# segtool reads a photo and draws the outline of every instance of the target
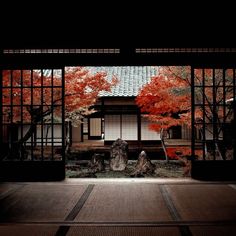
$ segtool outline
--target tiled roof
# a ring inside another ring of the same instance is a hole
[[[138,92],[143,86],[149,82],[150,82],[151,77],[152,77],[157,74],[157,69],[159,68],[152,66],[112,66],[110,67],[87,67],[87,69],[89,69],[91,73],[94,73],[103,71],[107,73],[107,80],[111,80],[113,74],[117,77],[119,81],[117,85],[113,87],[111,92],[101,92],[100,95],[102,97],[112,97],[116,96],[127,97],[137,96]]]

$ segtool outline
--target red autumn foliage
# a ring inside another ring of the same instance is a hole
[[[174,66],[170,67],[159,67],[159,73],[151,79],[150,83],[143,87],[140,91],[136,99],[137,104],[148,119],[154,123],[149,128],[158,131],[161,129],[167,129],[173,126],[185,124],[190,125],[191,117],[191,74],[190,67],[184,66]],[[213,116],[220,123],[223,119],[224,107],[219,105],[228,100],[233,98],[233,91],[232,87],[233,83],[233,70],[230,69],[225,71],[225,79],[223,75],[223,70],[217,69],[213,75],[213,69],[194,69],[195,91],[195,103],[204,103],[204,111],[201,106],[195,106],[195,118],[197,122],[201,123],[203,116],[203,111],[205,117],[205,121],[211,123]],[[214,82],[215,84],[215,92],[216,96],[214,99],[212,87]],[[224,80],[225,85],[228,86],[224,93],[222,85]],[[215,111],[212,110],[212,105],[214,104],[218,105]],[[203,79],[205,84],[204,91],[204,95],[202,89]],[[226,119],[230,119],[230,112],[228,112]],[[219,129],[219,135],[220,133],[220,127]]]
[[[179,158],[191,156],[191,148],[189,147],[167,147],[166,149],[168,157],[173,160],[178,160]],[[195,154],[197,157],[201,157],[202,156],[202,152],[204,151],[200,150],[195,150]]]
[[[167,130],[173,126],[181,125],[184,124],[191,125],[191,115],[192,110],[191,105],[191,72],[190,67],[182,66],[180,67],[175,66],[171,67],[159,67],[159,73],[151,79],[150,83],[143,87],[136,98],[136,102],[145,116],[152,122],[149,128],[161,133],[165,130]],[[232,106],[228,101],[233,101],[235,96],[233,86],[233,70],[229,69],[225,70],[221,69],[194,69],[194,103],[196,104],[194,112],[195,120],[195,128],[201,133],[202,137],[207,137],[208,139],[223,140],[226,133],[224,131],[226,122],[230,123],[233,118]],[[170,149],[168,154],[168,149],[165,153],[166,159],[171,158],[176,158],[176,155]],[[219,159],[223,159],[223,156],[219,148],[217,143],[215,143]],[[164,140],[164,136],[161,135],[163,149],[165,150]],[[206,153],[208,153],[207,146],[205,146]],[[213,127],[213,123],[218,125]]]
[[[84,117],[82,116],[91,114],[93,110],[89,108],[95,103],[100,91],[110,91],[111,87],[116,84],[117,80],[115,77],[111,82],[106,80],[106,73],[101,72],[92,75],[89,71],[82,67],[65,68],[65,76],[63,81],[61,70],[53,70],[49,75],[43,70],[11,70],[13,71],[4,70],[2,74],[3,83],[2,93],[3,115],[3,121],[10,124],[20,122],[24,124],[28,124],[28,129],[21,138],[14,143],[8,153],[8,157],[13,158],[17,158],[21,157],[24,150],[24,144],[36,131],[37,124],[50,122],[51,119],[56,120],[54,119],[60,120],[62,117],[63,94],[62,83],[65,83],[64,93],[65,117],[67,121],[72,121],[75,125]]]
[[[2,93],[3,97],[2,102],[4,106],[3,111],[5,118],[5,122],[10,121],[16,122],[21,120],[23,118],[24,123],[32,119],[32,110],[42,109],[38,114],[42,118],[53,112],[57,115],[61,114],[60,106],[56,106],[62,104],[61,93],[62,91],[60,87],[62,82],[61,72],[55,72],[54,76],[46,75],[38,70],[22,70],[24,71],[16,70],[11,71],[9,70],[3,70],[3,86]],[[85,110],[89,111],[89,108],[95,103],[100,91],[110,91],[111,87],[116,84],[117,80],[115,76],[111,82],[106,80],[106,73],[101,72],[92,75],[89,71],[82,67],[65,68],[65,114],[68,115],[72,112],[76,111],[79,113],[86,113]],[[10,108],[11,102],[14,106],[11,112]],[[12,84],[13,88],[9,88]],[[54,86],[53,89],[49,86]]]
[[[190,119],[191,106],[189,85],[188,81],[181,78],[172,73],[170,73],[167,69],[163,67],[159,74],[151,79],[151,82],[142,88],[137,97],[136,101],[142,112],[147,114],[148,119],[154,122],[150,127],[151,129],[159,131],[161,129],[168,129],[169,127],[179,125],[185,123],[189,123]]]

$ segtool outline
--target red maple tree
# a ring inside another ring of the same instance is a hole
[[[174,126],[185,124],[190,126],[191,122],[191,68],[186,66],[177,67],[176,65],[172,67],[159,67],[158,75],[152,78],[150,82],[141,89],[136,99],[136,103],[144,114],[152,123],[149,128],[161,133],[161,140],[164,145],[164,132]],[[203,104],[200,106],[195,106],[195,118],[199,131],[204,132],[202,122],[204,116],[206,123],[212,123],[214,119],[218,124],[217,132],[215,131],[216,140],[223,139],[222,135],[224,127],[223,121],[230,120],[230,106],[225,107],[227,110],[224,115],[224,104],[233,97],[233,91],[232,87],[233,81],[233,70],[226,70],[224,78],[223,74],[223,70],[216,70],[213,77],[213,69],[194,69],[195,91],[195,103]],[[211,125],[205,127],[211,135],[213,132]],[[202,88],[203,78],[205,83],[204,92]],[[164,147],[164,150],[167,158],[168,158],[168,154]],[[223,83],[227,85],[224,92]],[[214,76],[214,90],[212,85],[213,81]],[[218,146],[216,148],[221,156]],[[214,103],[215,109],[212,108]],[[216,96],[212,96],[214,92]]]
[[[136,99],[137,104],[141,109],[142,113],[147,113],[146,117],[150,120],[155,122],[150,125],[151,129],[158,131],[162,129],[167,129],[173,126],[188,122],[190,121],[191,104],[190,95],[189,82],[187,79],[183,79],[175,74],[168,71],[167,68],[162,67],[159,71],[159,74],[151,79],[150,83],[146,84],[140,91]]]
[[[62,78],[62,74],[61,70],[50,70],[49,74],[47,70],[3,70],[2,77],[2,83],[3,87],[2,92],[3,118],[5,123],[20,123],[29,124],[29,128],[22,138],[18,140],[14,148],[18,149],[32,136],[36,129],[37,123],[47,122],[50,120],[53,112],[53,118],[61,119],[62,109]],[[81,121],[84,116],[90,114],[95,111],[90,107],[94,105],[101,91],[110,91],[111,87],[117,83],[117,78],[113,77],[112,81],[109,82],[106,78],[106,72],[100,72],[92,75],[88,70],[83,67],[67,67],[65,70],[65,86],[64,90],[65,114],[65,119],[75,124]]]

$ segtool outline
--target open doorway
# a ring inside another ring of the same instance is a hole
[[[188,123],[179,121],[178,112],[174,113],[168,109],[160,111],[160,116],[164,117],[166,112],[169,112],[169,124],[168,128],[165,123],[157,129],[158,120],[153,120],[153,114],[149,114],[142,105],[142,97],[148,96],[141,93],[144,92],[148,93],[146,86],[155,86],[155,81],[165,73],[173,82],[175,74],[178,70],[183,74],[183,71],[190,72],[190,67],[180,68],[167,68],[155,66],[100,66],[98,67],[83,67],[93,76],[103,73],[109,82],[116,77],[116,83],[112,85],[109,91],[101,91],[97,94],[96,101],[91,108],[94,111],[81,119],[81,123],[75,127],[72,126],[70,152],[67,156],[67,177],[74,177],[159,177],[190,177],[189,161],[186,156],[190,157],[191,153],[191,119]],[[122,165],[126,167],[121,171],[117,169],[114,171],[110,165],[112,152],[112,148],[118,139],[122,140],[127,143],[127,149],[125,155],[127,160]],[[165,100],[166,105],[173,106],[173,98],[178,92],[178,84],[170,86],[171,85],[162,83],[166,88],[161,88],[157,91],[162,97],[152,94],[153,98],[158,99]],[[191,114],[191,100],[190,85],[186,84],[184,89],[187,94],[188,110]],[[138,163],[143,157],[144,165],[150,166],[145,170],[137,170],[134,168],[144,168]],[[150,105],[155,106],[154,102],[158,105],[158,101],[150,100]],[[166,96],[167,88],[171,94]],[[169,69],[174,71],[170,74]],[[180,106],[180,100],[177,106]],[[172,97],[172,101],[168,101]]]

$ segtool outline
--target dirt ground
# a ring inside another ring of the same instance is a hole
[[[105,161],[106,166],[104,171],[93,173],[88,167],[88,161],[69,161],[66,166],[66,177],[69,178],[89,178],[87,177],[96,178],[132,178],[130,175],[134,170],[136,163],[136,161],[130,160],[128,162],[127,168],[123,171],[112,171],[110,170],[108,161]],[[189,170],[186,171],[186,166],[183,162],[176,160],[171,160],[167,163],[166,161],[160,160],[152,160],[152,163],[156,165],[155,170],[153,174],[143,174],[136,177],[147,178],[178,178],[189,177]]]

